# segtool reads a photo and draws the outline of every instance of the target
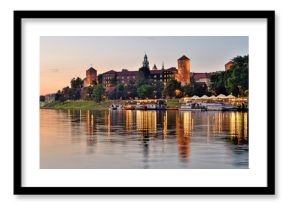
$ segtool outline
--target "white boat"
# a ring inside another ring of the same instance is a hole
[[[184,103],[186,104],[182,104],[180,108],[180,110],[185,111],[189,111],[193,109],[192,104],[193,103]]]
[[[146,109],[145,105],[138,103],[137,103],[135,107],[136,110],[145,110]]]
[[[224,109],[224,104],[222,103],[207,103],[203,104],[206,110],[211,111],[223,111]]]
[[[236,106],[226,105],[223,103],[204,103],[203,105],[207,111],[233,111],[238,110],[238,107]]]
[[[227,105],[229,106],[224,106],[224,111],[237,111],[238,109],[238,107],[237,106],[233,106]]]
[[[145,105],[147,110],[156,110],[157,109],[157,105],[155,104],[147,104]]]
[[[167,106],[166,105],[166,101],[162,99],[154,99],[150,100],[151,99],[147,100],[140,100],[140,102],[139,102],[135,105],[135,109],[138,110],[165,110]]]
[[[182,104],[179,110],[182,111],[191,111],[200,110],[204,110],[204,107],[198,104],[194,103],[184,103],[186,104]]]

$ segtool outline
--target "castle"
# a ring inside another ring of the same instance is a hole
[[[200,73],[190,72],[190,59],[184,55],[177,60],[178,68],[174,67],[165,68],[162,62],[162,68],[159,70],[155,64],[150,70],[148,56],[145,54],[142,64],[142,68],[148,68],[150,71],[150,78],[154,81],[159,81],[165,84],[172,79],[175,79],[183,85],[188,84],[193,81],[197,82],[202,83],[208,87],[210,86],[210,77],[212,73]],[[119,82],[124,84],[128,84],[132,80],[136,80],[138,75],[138,71],[131,71],[124,69],[120,71],[111,70],[101,74],[97,76],[97,70],[91,67],[86,71],[86,77],[82,80],[84,80],[84,88],[95,84],[102,83],[108,91],[116,83],[114,82]],[[233,61],[229,61],[229,62],[225,64],[225,70],[231,69],[233,65]]]

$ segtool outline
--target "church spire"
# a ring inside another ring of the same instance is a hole
[[[143,67],[149,68],[149,63],[148,58],[146,54],[146,52],[144,58],[143,63]]]

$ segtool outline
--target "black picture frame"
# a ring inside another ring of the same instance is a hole
[[[244,194],[251,195],[270,195],[275,194],[275,101],[275,11],[14,11],[14,194],[19,195],[40,194],[44,195],[51,194],[57,195],[64,194],[68,195],[85,194],[99,194],[103,195],[114,194],[118,194],[142,195],[146,194],[155,195],[190,195],[195,194],[202,195],[206,194],[219,195],[217,194],[238,195]],[[22,153],[22,123],[21,119],[22,115],[22,94],[21,90],[22,80],[22,70],[21,66],[22,58],[21,47],[22,32],[21,28],[22,24],[22,19],[30,19],[33,18],[43,19],[68,18],[134,18],[138,19],[145,18],[196,18],[225,19],[229,18],[234,19],[266,19],[267,21],[267,107],[267,187],[26,187],[22,186],[22,168],[23,163],[21,159]]]

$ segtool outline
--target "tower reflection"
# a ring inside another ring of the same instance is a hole
[[[179,157],[182,159],[188,159],[190,156],[190,140],[192,128],[192,113],[190,112],[180,112],[180,113],[176,115],[176,139],[178,146],[179,153]]]

